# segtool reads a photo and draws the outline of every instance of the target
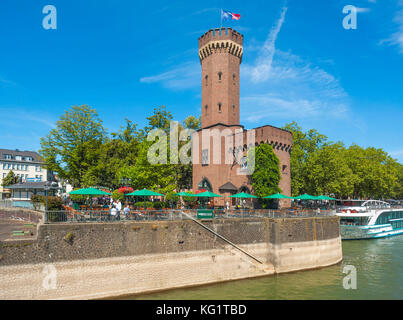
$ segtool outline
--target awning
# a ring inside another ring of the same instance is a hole
[[[4,188],[9,189],[45,189],[45,185],[47,182],[48,181],[43,181],[41,182],[25,182],[19,183],[12,185],[4,187]],[[56,187],[50,187],[50,189],[60,189],[62,188]]]
[[[230,182],[228,182],[226,183],[220,187],[219,186],[219,190],[221,193],[226,192],[237,192],[238,190],[239,189]]]

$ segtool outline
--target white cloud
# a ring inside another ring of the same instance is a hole
[[[200,73],[201,75],[200,66],[198,63],[185,63],[176,68],[160,74],[141,78],[139,82],[146,83],[161,83],[165,87],[175,90],[182,90],[191,88],[196,86],[200,86]]]
[[[16,84],[16,83],[0,75],[0,85],[9,86],[15,86]]]
[[[356,7],[356,12],[359,13],[363,13],[371,11],[371,9],[369,8],[364,8]]]
[[[0,119],[0,123],[6,124],[7,126],[20,127],[26,127],[27,123],[32,127],[32,122],[36,122],[52,129],[56,127],[56,121],[50,116],[43,113],[39,117],[36,113],[23,108],[7,107],[0,107],[0,111],[3,109],[9,111],[5,113],[2,113],[2,117]],[[16,118],[22,121],[15,121]]]
[[[397,150],[390,152],[390,155],[395,156],[403,156],[403,149],[399,149],[401,150]]]
[[[270,32],[268,37],[264,44],[260,47],[258,57],[255,63],[242,66],[241,75],[242,82],[241,86],[242,90],[248,92],[241,96],[241,108],[242,118],[249,122],[255,122],[277,118],[295,118],[344,117],[349,110],[349,97],[335,77],[324,70],[291,53],[277,49],[275,43],[285,19],[286,8],[284,8],[277,22]]]
[[[391,34],[392,35],[388,38],[380,41],[379,43],[382,44],[386,43],[386,44],[398,47],[401,54],[403,54],[403,9],[399,9],[401,10],[398,10],[393,20],[396,23],[397,27],[395,32]],[[403,6],[403,1],[399,3],[399,6]]]
[[[311,117],[319,118],[334,117],[344,117],[349,110],[349,98],[337,79],[331,74],[294,54],[277,49],[275,44],[285,20],[287,9],[285,6],[263,44],[255,41],[247,46],[252,46],[257,54],[257,59],[249,65],[241,64],[241,118],[247,122],[255,122],[277,118],[293,119]],[[200,88],[201,76],[200,64],[196,62],[182,64],[178,67],[156,75],[140,78],[141,83],[158,83],[171,90],[180,90]]]
[[[287,9],[285,6],[282,11],[279,19],[276,24],[272,29],[269,34],[265,42],[261,48],[259,56],[254,66],[248,66],[244,68],[246,73],[250,75],[252,82],[261,82],[267,80],[270,75],[272,67],[273,58],[275,53],[275,44],[277,37],[284,22],[286,11],[287,13]]]

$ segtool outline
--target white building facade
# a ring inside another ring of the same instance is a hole
[[[4,198],[5,190],[1,185],[4,179],[8,174],[11,170],[18,177],[20,182],[42,182],[49,180],[49,176],[48,171],[45,167],[44,163],[42,159],[38,153],[33,151],[25,151],[4,149],[0,149],[0,192],[1,196],[0,198]]]

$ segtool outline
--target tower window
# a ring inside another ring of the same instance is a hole
[[[222,76],[222,72],[218,72],[219,81],[221,81]]]
[[[206,75],[205,78],[205,84],[207,88],[208,85],[208,75]]]
[[[218,103],[218,111],[221,112],[221,110],[222,104],[220,103]]]
[[[205,105],[205,113],[207,116],[208,106],[208,105]]]

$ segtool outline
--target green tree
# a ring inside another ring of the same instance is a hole
[[[95,109],[92,109],[86,105],[74,106],[65,112],[56,123],[56,128],[51,130],[48,136],[41,138],[41,146],[40,153],[44,159],[48,169],[57,172],[60,178],[66,179],[75,187],[81,187],[84,183],[84,178],[89,169],[97,163],[99,154],[98,150],[106,138],[105,130],[100,119]]]
[[[148,120],[148,124],[149,125],[144,128],[145,135],[146,135],[153,129],[161,129],[165,131],[167,133],[169,133],[170,126],[170,122],[173,118],[172,114],[166,108],[166,106],[160,106],[156,108],[155,108],[152,116],[145,118]]]
[[[140,142],[143,138],[141,132],[137,131],[136,125],[126,118],[126,127],[121,127],[120,131],[111,134],[112,138],[107,138],[103,144],[97,149],[97,163],[89,168],[83,179],[85,184],[89,186],[103,186],[111,189],[115,189],[121,186],[119,171],[123,166],[134,166],[138,156]]]
[[[3,178],[2,185],[3,187],[10,186],[17,183],[18,181],[18,177],[16,176],[12,170],[10,170],[4,179]]]
[[[295,122],[291,122],[282,128],[289,131],[292,133],[293,141],[290,161],[291,177],[291,183],[292,195],[296,196],[303,193],[308,193],[313,192],[307,188],[307,183],[305,173],[306,172],[305,167],[307,160],[322,147],[327,144],[327,137],[313,129],[308,130],[307,132],[303,132],[301,127]]]
[[[251,174],[252,188],[255,195],[261,197],[281,192],[281,190],[278,186],[281,178],[280,171],[280,162],[278,158],[275,154],[271,145],[266,144],[262,144],[257,147],[250,148],[248,152],[248,163],[252,163],[254,158],[255,167],[253,173]],[[262,203],[263,207],[266,207],[269,201],[263,199],[259,199],[260,203]]]
[[[195,118],[197,117],[192,116],[188,116],[183,122],[184,129],[185,128],[197,130],[201,128],[201,117]]]
[[[356,198],[390,198],[395,196],[397,183],[398,183],[398,167],[397,162],[390,157],[385,151],[371,147],[365,149],[357,145],[354,144],[347,149],[346,159],[351,169],[355,175],[353,196]]]
[[[397,182],[394,188],[394,198],[397,199],[403,199],[403,165],[399,163],[396,160],[397,174]]]
[[[148,150],[152,143],[144,140],[140,145],[139,153],[134,166],[125,166],[119,170],[119,178],[131,179],[133,189],[140,189],[145,188],[165,193],[172,191],[176,188],[176,183],[171,164],[151,164],[147,158]]]
[[[311,154],[304,165],[303,174],[306,185],[304,190],[308,190],[310,194],[318,195],[323,194],[333,194],[340,198],[346,198],[353,194],[355,177],[346,160],[346,151],[342,143],[336,143],[334,144],[326,145]]]

